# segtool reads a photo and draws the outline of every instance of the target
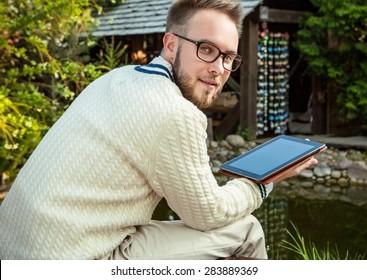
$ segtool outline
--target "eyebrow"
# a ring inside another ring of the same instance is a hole
[[[216,47],[221,51],[224,53],[229,54],[237,54],[237,51],[227,50],[229,51],[222,51],[222,49],[216,44],[211,41],[206,39],[201,39],[203,40],[195,40],[199,42],[204,42],[212,45]]]

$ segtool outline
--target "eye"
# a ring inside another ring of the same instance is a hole
[[[226,63],[232,63],[236,58],[236,56],[235,55],[227,54],[224,59]]]
[[[216,53],[216,49],[212,46],[208,44],[204,43],[203,42],[200,46],[199,50],[201,54],[210,55],[214,53]]]

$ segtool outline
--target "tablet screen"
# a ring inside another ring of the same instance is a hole
[[[221,166],[224,170],[228,170],[245,176],[249,176],[255,179],[261,179],[307,155],[311,154],[320,149],[324,144],[288,136],[281,135],[236,158],[229,161]]]
[[[268,145],[251,153],[244,157],[230,164],[230,166],[241,169],[244,169],[249,172],[257,174],[260,176],[262,176],[268,172],[290,161],[301,154],[306,153],[314,147],[307,144],[294,142],[287,140],[283,139],[279,139],[271,144],[273,145]]]

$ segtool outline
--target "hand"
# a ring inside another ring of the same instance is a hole
[[[281,172],[283,173],[275,178],[274,177],[273,183],[275,184],[287,178],[297,175],[303,171],[303,170],[315,165],[319,163],[318,162],[316,158],[312,157],[305,161],[302,162],[290,169],[285,172]]]

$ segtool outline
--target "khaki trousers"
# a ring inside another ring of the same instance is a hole
[[[122,244],[119,246],[106,258],[111,259],[135,259],[139,260],[146,259],[174,259],[178,260],[191,259],[207,260],[223,258],[234,256],[267,259],[264,234],[261,226],[257,219],[251,214],[226,226],[208,231],[201,231],[195,230],[184,225],[182,221],[152,221],[147,225],[137,227],[137,231],[133,234],[126,237]]]

